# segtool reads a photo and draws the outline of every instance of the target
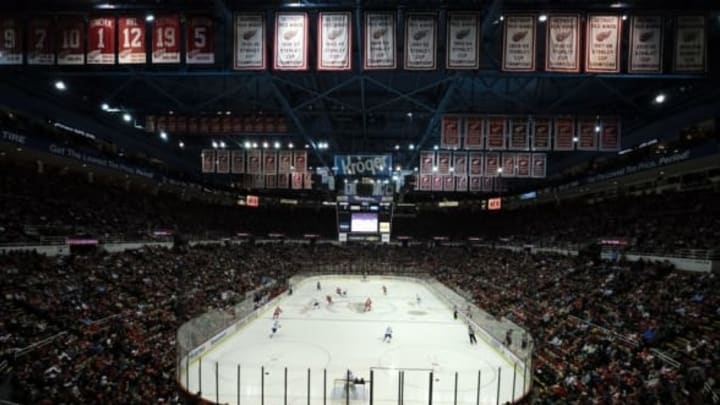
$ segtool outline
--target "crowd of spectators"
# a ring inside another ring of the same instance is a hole
[[[412,270],[433,275],[445,284],[470,293],[477,305],[498,318],[504,317],[527,329],[535,341],[534,388],[528,400],[537,403],[701,403],[708,399],[702,384],[716,385],[720,377],[718,335],[720,320],[720,284],[714,275],[675,272],[668,265],[653,263],[608,263],[579,258],[472,247],[382,246],[346,246],[278,243],[254,244],[195,246],[184,252],[151,247],[117,254],[100,253],[49,258],[26,252],[0,256],[1,295],[7,316],[0,321],[0,354],[11,363],[14,375],[16,399],[23,403],[178,403],[182,401],[175,379],[175,335],[181,324],[199,314],[215,309],[228,309],[269,278],[282,282],[297,272],[325,269],[336,272]],[[15,348],[34,347],[16,358]]]

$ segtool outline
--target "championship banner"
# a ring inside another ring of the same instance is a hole
[[[210,17],[204,16],[186,16],[186,64],[211,64],[215,63],[214,34],[214,26],[213,21]]]
[[[2,40],[0,40],[0,65],[15,65],[23,63],[23,34],[22,27],[18,19],[5,17],[7,18],[0,18],[0,31],[2,34]]]
[[[533,120],[533,125],[531,126],[532,150],[551,150],[551,144],[552,120],[553,119],[545,117],[538,117]]]
[[[261,189],[265,188],[265,175],[259,174],[251,176],[252,182],[252,188],[257,189]]]
[[[453,115],[445,115],[442,117],[441,132],[441,142],[440,147],[446,149],[455,149],[460,148],[460,133],[461,117]]]
[[[469,191],[472,192],[480,192],[482,189],[482,177],[478,176],[470,176],[469,179]]]
[[[192,134],[196,134],[199,133],[199,125],[198,118],[196,117],[188,117],[187,128],[188,133]]]
[[[245,173],[245,152],[242,150],[233,150],[231,156],[231,173],[236,174],[241,174]]]
[[[291,173],[293,164],[293,152],[288,150],[283,150],[278,152],[278,173]]]
[[[535,178],[546,178],[546,154],[542,153],[535,153],[537,154],[532,154],[531,159],[532,168],[531,171],[531,176]]]
[[[410,14],[406,16],[405,25],[404,60],[404,69],[409,70],[433,70],[437,68],[437,17],[433,14]]]
[[[620,15],[589,15],[586,24],[586,42],[585,65],[585,71],[593,73],[618,73],[620,70],[620,49],[622,28],[621,30],[622,21]]]
[[[303,181],[303,177],[304,179],[303,173],[297,172],[295,172],[291,174],[291,188],[294,190],[300,190],[302,189]]]
[[[252,175],[256,175],[261,174],[262,152],[259,150],[248,150],[246,158],[247,160],[247,173]]]
[[[51,65],[55,63],[55,56],[52,44],[54,40],[51,30],[51,24],[50,19],[40,18],[30,20],[28,28],[27,43],[27,63],[31,65]]]
[[[438,158],[437,169],[438,173],[442,175],[446,175],[450,174],[450,170],[451,152],[447,151],[439,151],[437,154]]]
[[[454,176],[450,175],[445,175],[447,176],[442,176],[443,180],[443,191],[447,192],[451,192],[455,191],[455,180]]]
[[[578,141],[577,149],[583,151],[595,151],[598,149],[597,134],[596,129],[597,123],[594,118],[580,118],[578,121],[578,135],[577,133]]]
[[[363,68],[366,70],[389,69],[394,69],[397,67],[396,32],[396,18],[394,13],[366,13],[364,20],[364,34],[365,40],[363,46],[364,64]]]
[[[460,192],[466,192],[468,189],[468,180],[467,176],[462,175],[464,176],[455,176],[455,191]]]
[[[277,151],[271,150],[264,150],[263,153],[263,173],[267,175],[270,174],[277,174]]]
[[[201,154],[202,168],[202,173],[215,173],[215,165],[216,161],[215,154],[215,150],[211,149],[204,149]]]
[[[517,150],[529,150],[529,136],[530,132],[529,129],[530,126],[527,118],[514,118],[509,121],[510,144],[508,149]]]
[[[444,182],[443,181],[443,176],[437,175],[433,175],[432,178],[432,191],[442,191]]]
[[[479,48],[480,41],[479,18],[478,14],[470,13],[449,13],[447,18],[446,59],[446,69],[479,69]]]
[[[705,16],[678,16],[676,22],[675,42],[673,64],[675,72],[706,72],[707,51]]]
[[[482,180],[481,190],[484,192],[492,192],[493,190],[493,186],[496,179],[492,177],[484,177],[480,180]]]
[[[487,150],[502,150],[506,149],[506,144],[505,137],[507,121],[505,117],[501,116],[496,116],[494,117],[488,117],[486,126]]]
[[[277,188],[277,174],[273,174],[269,175],[265,175],[265,187],[268,189],[273,189]]]
[[[600,151],[619,151],[621,147],[621,122],[619,117],[603,117],[602,122],[600,135],[599,148]]]
[[[309,190],[313,189],[312,188],[313,183],[312,180],[312,173],[308,172],[304,173],[304,179],[303,181],[304,189]]]
[[[468,170],[468,156],[467,152],[453,152],[453,163],[452,167],[454,168],[454,174],[457,176],[463,176],[467,174]]]
[[[115,64],[115,18],[111,17],[94,17],[89,19],[88,25],[86,59],[88,64],[109,65]]]
[[[118,64],[143,64],[147,62],[145,42],[146,32],[145,23],[144,19],[137,17],[120,17],[118,20]]]
[[[239,14],[235,16],[234,25],[234,70],[263,70],[267,68],[266,58],[265,19],[263,14]]]
[[[423,174],[418,177],[418,189],[422,191],[431,191],[432,189],[432,175],[428,174]]]
[[[631,16],[629,47],[628,68],[629,73],[662,73],[663,67],[663,24],[662,17],[658,16]]]
[[[484,157],[483,153],[477,152],[469,152],[469,174],[472,176],[480,176],[484,174]]]
[[[431,151],[421,151],[420,154],[420,166],[419,170],[421,174],[430,174],[433,172],[435,153]]]
[[[554,142],[554,151],[570,151],[574,150],[574,142],[573,138],[575,135],[575,121],[573,117],[557,117],[554,122],[554,133],[555,137]]]
[[[509,15],[504,17],[503,48],[502,70],[512,72],[526,72],[535,71],[536,67],[536,16],[532,15]]]
[[[484,141],[485,137],[484,132],[484,119],[480,116],[468,116],[464,118],[465,132],[465,138],[464,147],[468,150],[478,150],[484,148]]]
[[[317,71],[329,70],[332,71],[341,70],[351,70],[352,31],[351,24],[352,13],[348,12],[320,12],[318,18],[318,48]]]
[[[516,177],[530,177],[530,167],[531,155],[528,153],[516,153],[516,160],[517,168],[515,173]]]
[[[504,152],[506,153],[502,153],[502,177],[515,177],[516,173],[515,174],[516,162],[516,153],[510,153]]]
[[[151,62],[155,64],[180,63],[180,19],[178,15],[165,15],[156,17],[152,33],[152,58]]]
[[[274,66],[274,70],[307,70],[308,61],[309,22],[307,13],[302,13],[280,12],[276,14],[275,27]]]
[[[83,65],[85,62],[85,28],[83,19],[78,17],[64,17],[59,20],[57,33],[58,37],[57,48],[57,65]]]
[[[279,173],[277,177],[277,188],[282,189],[286,189],[289,187],[290,179],[290,174],[288,173]]]
[[[293,161],[294,171],[297,172],[303,173],[307,171],[307,151],[295,151],[293,154]]]
[[[217,162],[217,173],[225,174],[229,173],[230,169],[230,152],[227,150],[216,150]]]
[[[490,177],[494,177],[498,175],[498,171],[500,163],[500,154],[496,152],[489,152],[484,155],[485,161],[485,176]]]
[[[546,51],[545,70],[557,72],[572,72],[576,73],[580,71],[580,57],[579,53],[580,49],[580,15],[551,15],[547,18],[546,43]]]

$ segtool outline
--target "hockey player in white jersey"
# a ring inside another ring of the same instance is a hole
[[[387,326],[383,340],[383,342],[387,342],[390,343],[392,339],[392,334],[393,332],[391,326]]]
[[[274,320],[273,321],[271,327],[271,332],[269,336],[271,339],[275,335],[280,328],[281,327],[278,320],[276,319]]]

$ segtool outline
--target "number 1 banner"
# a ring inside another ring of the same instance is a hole
[[[115,18],[109,17],[96,17],[89,19],[87,46],[87,53],[86,58],[88,64],[109,65],[115,64]]]
[[[2,36],[0,39],[0,65],[15,65],[23,63],[23,36],[22,27],[18,19],[12,18],[0,18],[0,33]]]
[[[58,26],[57,61],[58,65],[83,65],[85,62],[85,29],[83,20],[76,17],[65,17],[59,20]]]
[[[163,16],[158,16],[155,20],[152,35],[152,63],[157,64],[176,63],[180,63],[180,19],[178,15],[167,15]]]
[[[318,19],[318,53],[317,68],[320,72],[321,70],[334,71],[351,70],[352,29],[351,18],[352,14],[349,12],[320,12]]]
[[[188,16],[186,19],[186,64],[211,64],[215,63],[214,37],[214,28],[212,19],[204,16],[196,16],[192,17]]]
[[[136,17],[119,17],[118,22],[118,64],[143,64],[147,62],[145,41],[146,31],[144,18]]]

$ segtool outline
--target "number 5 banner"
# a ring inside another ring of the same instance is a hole
[[[138,17],[122,17],[118,19],[118,64],[142,64],[146,63],[147,59],[145,41],[145,21]]]
[[[186,19],[186,64],[211,64],[215,62],[213,21],[211,18],[199,16],[193,17],[188,16]]]
[[[180,63],[180,20],[178,15],[168,15],[166,16],[160,16],[155,19],[155,25],[152,32],[152,63],[160,64],[171,63]]]

